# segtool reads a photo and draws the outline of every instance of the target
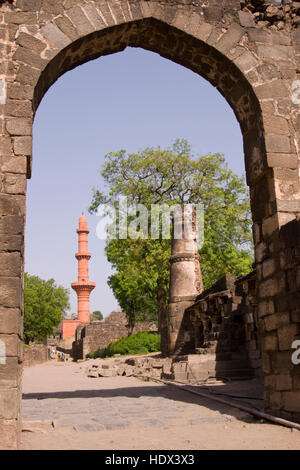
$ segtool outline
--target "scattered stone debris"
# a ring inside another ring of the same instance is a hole
[[[263,28],[268,27],[272,29],[281,30],[288,27],[295,28],[300,27],[300,2],[291,0],[284,0],[280,3],[276,2],[273,0],[246,0],[241,1],[242,15],[239,15],[242,26],[252,26],[248,23],[252,21],[258,26]],[[247,24],[243,24],[246,20]]]
[[[86,370],[87,376],[92,378],[121,376],[132,377],[147,377],[178,381],[184,383],[188,383],[205,382],[210,379],[237,379],[248,374],[248,369],[239,369],[239,375],[233,367],[236,367],[236,361],[229,361],[219,360],[215,354],[189,354],[180,356],[166,357],[160,357],[146,356],[115,358],[97,359],[88,361],[88,366]],[[240,361],[238,364],[241,367]]]
[[[162,358],[141,356],[139,357],[104,359],[97,359],[93,360],[91,365],[88,366],[87,373],[88,377],[98,378],[99,377],[105,377],[124,376],[128,377],[135,376],[150,376],[154,378],[168,378],[171,374],[171,370],[172,358]]]

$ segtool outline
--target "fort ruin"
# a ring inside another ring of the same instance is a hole
[[[271,413],[300,423],[300,366],[291,362],[293,340],[300,339],[300,195],[299,172],[300,126],[300,51],[299,2],[285,0],[280,4],[272,0],[177,0],[16,0],[0,1],[0,39],[2,59],[0,65],[0,168],[0,344],[5,344],[6,360],[0,362],[0,448],[18,449],[20,436],[24,246],[24,235],[26,204],[26,178],[31,178],[32,138],[32,125],[35,112],[46,91],[62,74],[78,65],[101,56],[121,51],[128,46],[147,49],[188,68],[206,79],[219,90],[232,108],[240,125],[243,138],[247,181],[250,188],[256,272],[256,304],[259,354],[264,375],[265,407]],[[195,327],[205,310],[194,308]]]

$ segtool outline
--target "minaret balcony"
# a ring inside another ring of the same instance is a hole
[[[75,254],[76,259],[78,260],[83,259],[87,259],[88,261],[91,257],[91,254],[87,252],[86,253],[80,252],[79,252]]]

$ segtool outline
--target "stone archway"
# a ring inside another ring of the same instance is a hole
[[[19,436],[22,356],[21,350],[23,299],[22,284],[23,274],[26,178],[31,176],[32,124],[34,113],[45,92],[60,75],[82,63],[100,56],[117,52],[128,46],[145,48],[187,67],[210,81],[223,95],[233,109],[240,124],[243,137],[247,179],[250,189],[257,271],[260,327],[265,388],[266,407],[274,413],[300,421],[300,367],[291,362],[292,342],[300,335],[299,257],[299,238],[300,188],[298,171],[300,112],[297,85],[299,77],[300,35],[292,14],[297,5],[288,10],[272,0],[268,0],[279,13],[268,14],[265,7],[257,16],[251,1],[244,2],[242,10],[238,0],[187,4],[175,3],[169,0],[159,3],[155,0],[55,0],[13,0],[0,2],[0,40],[3,57],[0,70],[0,98],[1,120],[0,155],[1,170],[0,175],[0,339],[6,345],[6,364],[0,364],[0,435],[2,448],[17,448]]]

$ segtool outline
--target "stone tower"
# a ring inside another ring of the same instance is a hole
[[[184,211],[175,211],[173,219],[173,232],[170,263],[170,280],[169,303],[168,328],[168,354],[170,355],[184,352],[183,348],[193,347],[193,338],[190,337],[191,328],[187,324],[189,320],[187,315],[185,315],[185,310],[194,303],[195,299],[203,290],[203,285],[200,264],[200,257],[198,252],[196,215],[194,210],[190,204],[188,209],[185,205],[185,214],[190,211],[190,223],[183,223],[187,221],[184,217]],[[176,238],[176,233],[182,233],[182,238]]]
[[[89,231],[87,224],[86,216],[82,214],[79,219],[79,228],[77,229],[78,237],[78,251],[75,255],[78,261],[78,281],[71,284],[71,287],[77,292],[78,306],[78,319],[80,323],[90,323],[90,315],[89,302],[90,292],[95,288],[96,284],[89,281],[88,264],[91,255],[88,251],[88,235]]]

